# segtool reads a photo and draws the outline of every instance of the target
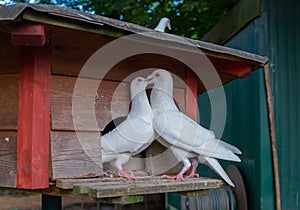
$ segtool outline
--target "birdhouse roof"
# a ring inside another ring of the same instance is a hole
[[[51,27],[68,30],[75,30],[85,34],[85,39],[77,40],[83,47],[91,39],[98,39],[93,37],[95,34],[107,37],[107,43],[118,38],[133,34],[140,34],[144,39],[137,41],[145,42],[163,47],[169,48],[186,53],[194,53],[195,49],[199,49],[208,57],[219,73],[223,84],[228,82],[236,78],[243,78],[247,76],[253,71],[262,67],[268,62],[268,58],[263,56],[258,55],[202,41],[191,39],[167,33],[157,32],[151,29],[131,23],[110,18],[99,15],[83,12],[76,10],[53,5],[19,3],[13,5],[0,7],[0,32],[9,33],[13,24],[29,22],[41,23]],[[55,34],[53,31],[50,39],[54,38]],[[204,92],[203,87],[199,87],[200,92]],[[56,45],[57,49],[62,45]]]

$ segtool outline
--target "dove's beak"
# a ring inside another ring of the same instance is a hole
[[[171,26],[170,22],[168,22],[167,27],[170,31],[171,30]]]
[[[150,75],[145,79],[145,82],[147,85],[152,84],[153,77],[154,76]]]

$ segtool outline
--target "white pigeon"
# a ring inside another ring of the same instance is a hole
[[[154,84],[150,97],[150,101],[153,111],[154,116],[153,121],[153,127],[160,137],[158,141],[167,147],[171,149],[177,160],[183,162],[183,167],[179,173],[175,176],[169,176],[165,175],[162,177],[178,180],[184,180],[183,176],[191,166],[191,170],[187,177],[199,176],[196,172],[197,167],[199,162],[207,165],[210,167],[224,179],[229,185],[234,186],[234,185],[226,173],[218,162],[216,158],[221,159],[235,161],[240,161],[239,157],[234,154],[241,154],[241,151],[237,148],[220,140],[216,139],[213,132],[204,128],[183,113],[179,111],[173,100],[173,80],[169,72],[161,69],[157,69],[145,79],[150,84]],[[189,160],[191,158],[192,166]]]
[[[171,30],[171,26],[170,21],[168,18],[164,17],[165,18],[161,18],[158,24],[155,28],[154,30],[161,32],[165,32],[165,28],[169,28],[167,29]]]
[[[128,171],[123,170],[122,165],[129,161],[130,157],[141,152],[151,144],[155,137],[155,133],[152,126],[152,121],[153,115],[152,110],[147,97],[145,89],[147,85],[144,78],[140,77],[136,77],[131,83],[130,87],[132,104],[131,105],[131,109],[125,121],[120,124],[114,129],[108,133],[101,137],[102,151],[102,161],[103,163],[115,160],[114,165],[118,170],[118,175],[125,178],[130,179],[136,179],[131,173],[126,172]]]

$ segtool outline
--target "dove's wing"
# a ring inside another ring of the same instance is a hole
[[[109,122],[101,132],[100,130],[100,132],[102,136],[110,132],[123,122],[127,119],[127,116],[121,116],[119,117],[118,117]]]
[[[169,110],[165,111],[155,110],[153,122],[153,126],[156,131],[163,137],[171,144],[175,144],[178,141],[188,146],[197,147],[201,146],[208,139],[214,139],[214,133],[202,127],[188,117],[182,113],[176,110]]]
[[[142,145],[132,142],[128,142],[128,139],[124,138],[118,133],[116,129],[114,129],[114,130],[107,134],[101,137],[101,142],[103,150],[102,152],[103,154],[101,155],[108,155],[124,153],[132,153],[136,151]]]
[[[152,143],[155,138],[155,133],[152,126],[152,123],[149,123],[149,122],[142,119],[137,119],[139,120],[133,120],[132,124],[133,123],[135,123],[135,128],[138,134],[139,135],[134,135],[134,140],[137,141],[143,145],[135,152],[131,155],[133,156],[141,152],[148,147]]]
[[[102,145],[106,152],[119,153],[128,153],[126,152],[134,153],[140,149],[144,144],[146,144],[153,139],[154,133],[153,129],[151,124],[141,119],[132,119],[128,118],[118,126],[112,131],[105,135],[101,137]]]
[[[137,151],[132,154],[132,156],[136,155],[140,153],[150,146],[152,142],[153,142],[155,138],[155,134],[153,132],[153,135],[150,141],[145,144],[144,144],[140,147],[139,148]]]
[[[140,118],[133,118],[135,119],[128,118],[125,122],[119,125],[116,129],[122,138],[126,139],[130,143],[132,142],[140,144],[145,144],[149,142],[154,133],[151,123],[144,120]]]
[[[153,126],[156,132],[166,140],[170,144],[183,149],[187,151],[191,151],[200,155],[222,159],[236,161],[241,161],[233,152],[241,152],[235,147],[225,143],[220,143],[220,141],[216,139],[214,133],[204,128],[182,113],[175,110],[162,111],[158,110],[160,111],[155,111],[155,116],[153,122]]]

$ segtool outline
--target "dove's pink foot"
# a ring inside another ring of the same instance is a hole
[[[128,172],[125,170],[119,170],[118,173],[119,176],[122,177],[126,178],[128,180],[132,180],[130,179],[135,180],[136,180],[136,178],[133,174]]]
[[[179,173],[175,176],[164,175],[160,178],[167,179],[172,179],[176,181],[181,181],[179,180],[184,181],[185,181],[183,177],[183,173],[181,172]]]
[[[188,171],[186,178],[187,178],[197,177],[198,179],[199,175],[197,172],[196,174],[196,168],[194,169],[193,167],[192,169],[189,173]]]
[[[199,177],[199,175],[200,174],[196,173],[196,170],[198,166],[198,162],[194,160],[192,161],[192,165],[186,173],[187,174],[186,178]]]

